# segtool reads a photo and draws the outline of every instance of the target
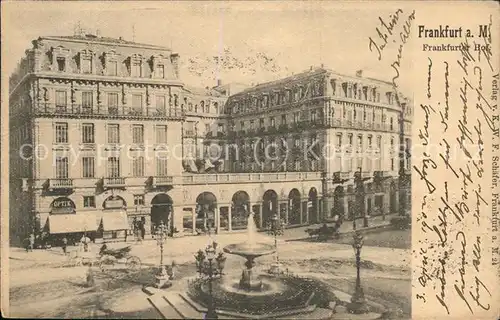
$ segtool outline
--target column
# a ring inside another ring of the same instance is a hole
[[[178,206],[173,206],[172,208],[173,212],[172,212],[171,216],[174,220],[170,222],[173,224],[174,228],[178,230],[178,234],[174,234],[178,237],[182,237],[184,234],[183,222],[182,207]]]
[[[232,231],[232,208],[231,203],[228,207],[228,231]]]
[[[304,220],[303,217],[303,202],[301,198],[299,204],[299,212],[300,220],[300,224],[301,224],[305,223],[302,221]]]
[[[192,206],[191,208],[192,212],[192,233],[195,234],[196,234],[196,206]]]
[[[219,205],[217,205],[214,210],[215,218],[215,228],[216,234],[219,234],[220,232],[220,209]]]

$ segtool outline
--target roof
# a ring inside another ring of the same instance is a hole
[[[189,86],[185,85],[183,89],[195,95],[208,96],[218,97],[222,97],[222,95],[217,91],[213,89],[209,88],[202,88]]]
[[[126,40],[121,38],[103,37],[91,34],[83,34],[85,35],[61,36],[43,36],[39,38],[44,39],[48,39],[64,41],[64,40],[68,41],[78,41],[89,42],[89,41],[98,43],[109,44],[121,45],[132,46],[137,46],[155,49],[168,50],[172,50],[166,47],[148,44],[139,43]]]
[[[293,75],[280,79],[263,83],[256,85],[244,90],[234,96],[242,95],[263,89],[269,89],[276,86],[286,85],[304,79],[325,74],[337,75],[343,78],[357,79],[357,80],[375,83],[381,84],[385,86],[389,86],[393,85],[390,82],[382,80],[366,77],[341,74],[330,69],[323,67],[316,68],[312,68],[306,71]]]

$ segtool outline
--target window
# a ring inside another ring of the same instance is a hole
[[[301,169],[301,162],[298,160],[296,160],[294,164],[295,165],[295,169],[296,171],[300,171]]]
[[[360,134],[357,138],[357,146],[358,152],[361,151],[363,146],[362,137]]]
[[[392,132],[393,128],[393,119],[391,116],[390,121],[390,129]]]
[[[57,68],[59,72],[63,72],[65,71],[66,63],[65,64],[66,60],[64,57],[57,57],[56,61],[57,65]]]
[[[355,122],[357,119],[357,112],[355,108],[353,111],[353,116]]]
[[[219,133],[223,133],[224,131],[224,125],[220,123],[219,123],[217,127],[217,132]]]
[[[375,114],[375,110],[373,110],[372,117],[372,123],[376,122],[375,121],[376,115]]]
[[[395,165],[395,162],[393,158],[391,158],[391,171],[392,171],[396,170],[394,169]]]
[[[156,162],[156,170],[157,176],[166,176],[167,174],[167,159],[165,159],[157,157]]]
[[[133,125],[132,128],[132,133],[133,143],[136,144],[140,144],[144,143],[144,129],[143,125]]]
[[[348,142],[349,146],[351,146],[352,148],[353,142],[353,136],[354,135],[350,134],[348,136]]]
[[[66,123],[56,123],[55,126],[55,142],[58,143],[68,143],[68,124]]]
[[[108,110],[109,114],[114,114],[112,115],[118,114],[118,93],[109,93],[107,94],[108,102]]]
[[[84,209],[85,208],[94,208],[96,207],[95,202],[95,196],[83,196]]]
[[[56,112],[66,112],[67,102],[67,95],[66,91],[58,90],[57,89],[55,99],[56,97]]]
[[[271,127],[275,127],[275,119],[276,118],[272,117],[270,119],[270,125]]]
[[[378,136],[377,139],[377,146],[378,150],[381,150],[382,146],[382,141],[381,136]]]
[[[260,119],[259,120],[259,126],[260,128],[264,128],[264,119],[262,118]]]
[[[205,132],[207,135],[211,133],[211,131],[210,124],[205,124]]]
[[[82,73],[87,74],[91,74],[92,72],[92,62],[90,58],[83,58],[81,61],[81,69]]]
[[[363,121],[366,121],[367,115],[367,114],[366,110],[363,110]]]
[[[56,173],[56,178],[59,179],[67,179],[68,177],[68,158],[66,157],[56,157],[56,167],[55,165]]]
[[[82,160],[82,167],[83,171],[82,174],[83,178],[93,178],[95,175],[95,165],[94,158],[92,157],[83,157]]]
[[[156,135],[156,143],[159,144],[166,144],[167,142],[167,126],[163,125],[158,125],[155,127]]]
[[[134,77],[140,77],[141,75],[141,66],[139,62],[133,62],[131,65],[131,76]]]
[[[117,124],[109,124],[107,127],[108,131],[108,135],[107,137],[108,141],[106,142],[111,143],[118,143],[120,142],[119,125]]]
[[[294,146],[296,147],[300,147],[300,141],[301,141],[299,137],[295,137],[294,140]]]
[[[286,115],[282,115],[281,118],[281,124],[285,125],[287,124],[287,120]]]
[[[246,122],[242,121],[240,123],[241,130],[244,130],[245,128],[245,123]]]
[[[157,111],[163,114],[167,113],[166,112],[166,97],[161,95],[162,96],[156,96],[156,107]],[[192,105],[191,103],[191,107],[192,109]]]
[[[83,91],[82,94],[82,108],[84,113],[90,113],[92,112],[93,102],[93,92],[91,91]]]
[[[336,144],[337,148],[341,148],[342,144],[342,135],[340,134],[336,136],[337,138],[337,142]]]
[[[107,163],[107,171],[108,177],[112,178],[115,177],[120,177],[120,165],[119,158],[117,157],[109,157]]]
[[[117,61],[109,61],[107,64],[107,69],[108,75],[113,76],[117,76],[118,74],[118,65]]]
[[[316,122],[317,120],[317,111],[315,110],[311,110],[311,111],[310,115],[311,119],[312,122]]]
[[[145,199],[144,195],[134,195],[134,204],[135,206],[144,205],[145,203]]]
[[[300,121],[300,119],[299,112],[294,112],[293,117],[294,123],[296,123]]]
[[[90,123],[85,123],[83,124],[82,125],[82,143],[95,143],[94,128],[94,124]]]
[[[144,176],[144,157],[140,156],[139,157],[133,158],[132,169],[132,175],[135,177],[140,177]]]
[[[132,97],[132,108],[136,109],[137,110],[142,110],[142,107],[143,99],[141,94],[133,94]]]
[[[368,147],[371,148],[372,146],[372,136],[368,136]]]
[[[155,70],[156,72],[156,77],[159,78],[164,78],[165,74],[165,68],[163,64],[159,64],[161,65],[157,65]]]

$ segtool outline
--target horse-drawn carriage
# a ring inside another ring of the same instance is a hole
[[[98,264],[101,269],[105,269],[109,267],[112,267],[116,264],[120,263],[124,263],[127,269],[135,270],[141,268],[141,261],[138,256],[130,255],[131,247],[129,246],[117,249],[109,249],[106,244],[102,244],[104,245],[100,248],[99,255]]]

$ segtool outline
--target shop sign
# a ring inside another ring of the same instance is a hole
[[[51,211],[52,214],[57,214],[59,213],[64,214],[71,213],[75,213],[75,206],[74,202],[70,199],[65,197],[61,197],[54,200],[51,205],[52,210]]]

